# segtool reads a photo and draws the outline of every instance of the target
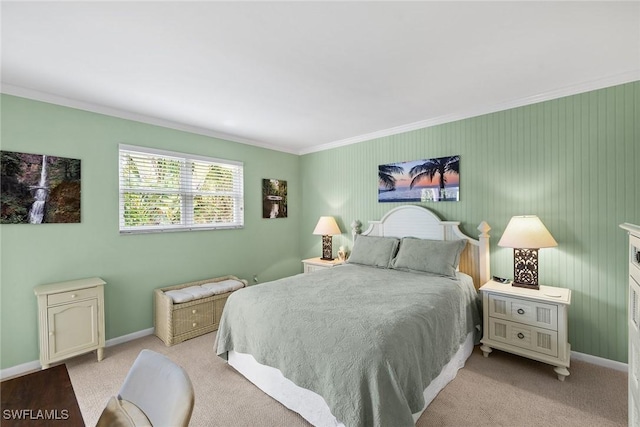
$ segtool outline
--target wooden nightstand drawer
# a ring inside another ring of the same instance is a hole
[[[324,266],[315,265],[311,264],[306,264],[304,267],[304,272],[307,273],[308,273],[324,269],[328,268]]]
[[[558,316],[558,309],[557,305],[549,304],[491,294],[489,297],[489,316],[497,318],[504,319],[557,331],[558,326],[557,322]]]
[[[546,329],[498,319],[489,318],[489,339],[522,348],[527,349],[551,356],[558,357],[558,345],[557,332]]]
[[[88,288],[65,292],[47,295],[47,304],[52,305],[66,303],[70,302],[77,301],[89,298],[97,298],[98,292],[97,288],[93,287],[94,288]]]

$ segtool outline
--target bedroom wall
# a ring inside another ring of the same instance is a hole
[[[229,274],[250,280],[256,273],[261,282],[301,272],[298,232],[300,227],[301,199],[299,176],[299,156],[116,118],[6,95],[1,95],[1,150],[45,154],[81,159],[82,177],[81,224],[0,225],[1,290],[0,295],[1,348],[0,365],[2,369],[38,360],[37,309],[33,288],[40,284],[96,276],[106,280],[106,338],[110,339],[153,327],[152,310],[152,290],[158,287]],[[245,229],[135,235],[118,235],[118,146],[119,142],[192,153],[244,162],[245,202]],[[288,180],[289,218],[271,220],[261,218],[261,181],[264,177]]]
[[[352,247],[349,224],[356,218],[365,221],[378,218],[399,203],[377,203],[377,166],[382,164],[453,155],[461,155],[461,202],[422,203],[446,220],[461,220],[464,232],[475,237],[478,233],[475,228],[484,219],[491,225],[492,273],[504,277],[513,277],[512,250],[495,245],[512,215],[535,214],[539,216],[558,242],[558,247],[540,250],[540,283],[572,289],[569,325],[572,350],[622,362],[627,362],[626,292],[627,288],[627,236],[618,226],[622,222],[640,223],[640,199],[637,184],[640,180],[640,81],[623,85],[400,134],[302,156],[301,163],[303,206],[301,225],[301,250],[304,257],[319,256],[320,238],[311,234],[319,215],[335,215],[344,234],[334,238],[334,251],[342,244]]]

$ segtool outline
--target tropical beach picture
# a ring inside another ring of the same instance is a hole
[[[262,182],[263,210],[263,218],[271,219],[278,218],[287,218],[287,181],[276,179],[263,179]]]
[[[80,223],[81,181],[81,161],[77,159],[66,158],[47,155],[0,151],[0,164],[1,170],[0,183],[0,223],[7,224]]]
[[[388,164],[378,166],[378,202],[422,202],[459,201],[460,155]]]

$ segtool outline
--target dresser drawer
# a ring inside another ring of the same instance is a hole
[[[629,276],[629,294],[628,298],[629,304],[628,308],[629,324],[629,336],[634,335],[640,339],[640,282],[633,276]]]
[[[558,330],[558,309],[557,305],[549,304],[522,299],[503,296],[501,295],[489,294],[489,316],[495,318],[513,321],[556,331]]]
[[[640,402],[640,335],[636,334],[629,334],[629,364],[628,366],[629,370],[628,374],[629,390],[630,395],[633,395],[636,402]]]
[[[49,306],[59,304],[66,303],[92,298],[97,298],[98,294],[98,289],[94,287],[92,288],[87,288],[71,291],[47,295],[47,303]]]
[[[558,357],[558,339],[557,332],[550,330],[494,318],[489,318],[489,339],[506,344],[517,347],[530,350],[554,357]]]
[[[174,310],[174,335],[178,335],[203,328],[214,324],[214,301],[204,302],[204,303],[184,308]]]

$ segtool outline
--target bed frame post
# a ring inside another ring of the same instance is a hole
[[[490,277],[490,258],[489,256],[490,252],[489,239],[490,237],[488,233],[491,229],[491,228],[486,221],[482,221],[477,228],[480,232],[478,237],[479,243],[479,261],[480,286],[485,283],[489,281]]]
[[[361,228],[362,224],[360,220],[355,220],[351,223],[352,235],[352,244],[356,243],[355,242],[356,236],[362,232]]]

